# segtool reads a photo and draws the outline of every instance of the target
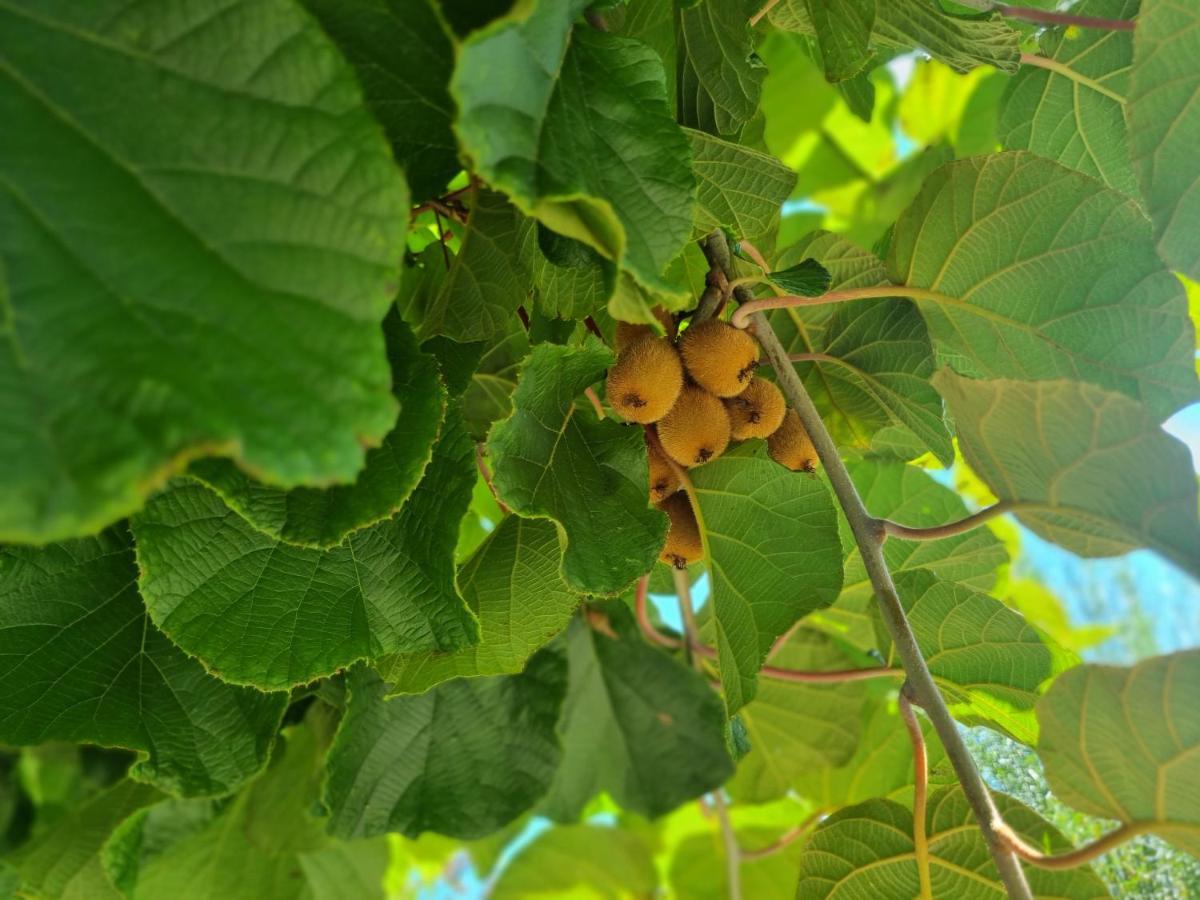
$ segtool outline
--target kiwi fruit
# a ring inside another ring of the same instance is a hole
[[[798,415],[794,410],[788,409],[784,417],[782,424],[767,440],[769,455],[778,463],[793,471],[814,472],[819,461],[815,448]]]
[[[672,408],[658,423],[657,432],[665,453],[682,466],[694,466],[704,464],[721,455],[728,446],[731,436],[730,418],[721,400],[695,385],[686,385]]]
[[[680,353],[689,376],[698,384],[710,393],[723,398],[737,396],[747,387],[758,365],[759,347],[749,334],[725,322],[713,319],[691,326],[684,331],[679,340]]]
[[[658,504],[679,490],[682,486],[676,470],[654,443],[648,443],[649,493],[652,501]]]
[[[701,559],[704,554],[698,523],[694,514],[688,495],[684,492],[677,492],[666,498],[659,506],[669,516],[669,528],[665,544],[660,554],[660,559],[678,569],[686,569],[688,565]]]
[[[614,339],[615,348],[619,353],[636,343],[646,338],[651,338],[655,336],[655,331],[650,325],[617,321]]]
[[[673,345],[665,338],[652,338],[639,341],[629,346],[619,354],[617,361],[609,371],[607,382],[607,399],[613,410],[626,420],[643,424],[656,422],[668,413],[679,396],[683,385],[683,368],[678,354]]]
[[[780,428],[786,411],[786,403],[781,392],[774,383],[755,377],[740,395],[723,400],[731,422],[731,437],[736,440],[768,437]]]

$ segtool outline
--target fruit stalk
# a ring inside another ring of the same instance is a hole
[[[881,610],[881,614],[909,680],[914,700],[925,710],[935,728],[974,813],[1008,895],[1015,900],[1033,900],[1018,858],[996,830],[1001,817],[919,649],[882,551],[884,532],[878,521],[867,511],[827,429],[765,314],[754,313],[749,324],[775,370],[781,390],[799,416],[810,437],[850,525]],[[711,268],[721,271],[727,279],[736,278],[727,242],[704,240],[701,245]],[[742,304],[754,300],[747,288],[735,288],[735,298]]]

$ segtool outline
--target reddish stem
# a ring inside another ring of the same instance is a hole
[[[997,4],[992,8],[1003,16],[1046,25],[1070,25],[1114,31],[1133,31],[1137,25],[1134,21],[1086,16],[1070,13],[1001,4]]]
[[[510,513],[510,509],[501,499],[494,485],[491,472],[484,458],[483,449],[483,444],[476,444],[475,450],[475,454],[477,469],[487,485],[502,513],[506,515]]]
[[[927,838],[925,821],[928,778],[928,764],[926,747],[922,730],[910,700],[906,694],[906,686],[901,689],[899,696],[899,709],[912,744],[914,763],[913,834],[915,856],[918,863],[921,897],[932,899],[929,871]]]

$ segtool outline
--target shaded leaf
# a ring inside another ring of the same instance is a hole
[[[392,693],[417,693],[451,678],[520,673],[532,654],[565,628],[579,601],[577,596],[569,591],[560,574],[561,552],[558,530],[553,522],[510,515],[500,522],[470,559],[459,569],[457,581],[464,600],[480,621],[480,643],[457,652],[402,655],[381,660],[377,667]]]
[[[804,615],[831,604],[842,587],[842,572],[833,501],[823,482],[803,472],[789,472],[767,457],[763,446],[745,445],[689,473],[695,488],[693,504],[705,547],[705,565],[710,574],[717,649],[726,703],[731,713],[755,697],[756,676],[774,642]]]
[[[523,265],[529,270],[532,279],[536,308],[546,316],[564,319],[581,319],[603,308],[616,288],[617,268],[589,245],[556,233],[535,220],[525,220],[520,251]]]
[[[801,859],[802,874],[796,900],[813,900],[835,896],[851,900],[885,897],[915,897],[921,894],[917,857],[912,840],[912,811],[892,801],[875,799],[839,812],[822,822],[809,840]],[[926,819],[929,879],[933,897],[960,900],[1007,897],[988,849],[960,787],[937,789],[929,795]],[[1110,896],[1101,879],[1088,867],[1058,871],[1027,867],[1026,876],[1034,896],[1093,900]],[[996,805],[1010,826],[1033,844],[1054,850],[1071,848],[1061,834],[1016,799],[993,792]]]
[[[941,369],[933,379],[957,421],[961,447],[966,460],[1000,500],[1012,502],[1018,519],[1037,534],[1085,557],[1111,556],[1144,546],[1154,549],[1191,574],[1200,574],[1200,523],[1197,519],[1197,484],[1188,447],[1163,431],[1145,410],[1125,396],[1075,382],[972,381]]]
[[[561,756],[554,730],[567,684],[565,661],[559,652],[546,650],[535,655],[522,675],[450,680],[420,695],[386,699],[386,686],[373,671],[359,665],[348,677],[350,700],[326,763],[325,804],[330,808],[330,833],[346,838],[370,836],[398,830],[413,839],[427,830],[459,838],[478,838],[496,830],[531,807],[548,788]]]
[[[469,36],[461,45],[451,89],[460,109],[456,130],[479,175],[510,196],[519,207],[557,232],[590,244],[634,274],[645,286],[664,286],[661,275],[691,234],[694,187],[688,143],[668,109],[661,59],[642,43],[572,24],[587,0],[560,3],[543,0]],[[654,217],[654,228],[643,225],[647,215]]]
[[[393,377],[392,390],[401,407],[400,416],[380,447],[368,451],[365,467],[354,484],[327,488],[298,488],[286,491],[257,482],[226,459],[205,459],[192,464],[189,473],[217,492],[228,505],[260,530],[289,543],[325,549],[340,544],[347,534],[377,523],[393,515],[411,495],[429,461],[445,413],[446,395],[434,357],[420,351],[416,338],[395,309],[384,322]]]
[[[511,396],[516,387],[521,363],[528,354],[531,346],[527,333],[519,321],[513,321],[507,334],[487,347],[470,377],[470,381],[463,395],[462,408],[470,434],[476,441],[485,442],[492,424],[509,416],[512,410]]]
[[[155,498],[134,521],[141,589],[152,618],[173,640],[225,680],[268,688],[287,688],[329,674],[360,659],[401,652],[461,649],[477,640],[477,623],[455,589],[453,554],[459,523],[468,506],[475,477],[472,443],[465,434],[456,410],[452,410],[421,483],[398,516],[350,536],[342,545],[326,551],[297,547],[268,537],[223,504],[216,494],[197,483],[181,482]]]
[[[1155,229],[1159,251],[1170,266],[1194,279],[1200,279],[1200,253],[1195,236],[1200,229],[1200,157],[1195,150],[1200,137],[1200,115],[1195,111],[1200,90],[1200,71],[1192,64],[1200,53],[1200,10],[1195,5],[1167,0],[1143,0],[1134,38],[1134,57],[1129,89],[1128,119],[1133,165]]]
[[[816,36],[827,79],[832,82],[840,82],[852,77],[864,68],[871,56],[869,44],[876,13],[876,0],[805,0],[808,16]]]
[[[169,641],[150,621],[137,590],[137,570],[128,531],[121,525],[95,536],[36,548],[0,547],[0,629],[4,651],[0,656],[0,741],[24,746],[59,739],[141,751],[131,773],[172,793],[187,795],[222,794],[237,789],[265,766],[287,699],[285,694],[267,694],[219,682]]]
[[[599,380],[613,360],[612,353],[591,338],[582,348],[569,348],[551,344],[536,345],[525,363],[513,398],[514,414],[493,428],[488,445],[496,488],[504,501],[520,515],[553,517],[567,534],[562,574],[574,590],[599,594],[616,594],[652,567],[666,536],[666,516],[648,504],[646,454],[641,430],[609,420],[598,420],[589,403],[575,401],[584,388]]]
[[[736,2],[705,2],[678,9],[676,15],[676,41],[678,60],[676,67],[676,102],[679,120],[683,124],[714,135],[735,136],[753,117],[757,111],[766,69],[754,54],[754,42],[744,4]]]
[[[927,179],[921,193],[897,223],[887,259],[890,279],[924,291],[917,299],[940,359],[967,375],[1032,380],[1060,378],[1087,381],[1136,397],[1160,419],[1197,397],[1193,360],[1194,340],[1186,314],[1186,297],[1177,279],[1163,269],[1153,248],[1146,219],[1133,201],[1083,175],[1023,151],[967,159],[942,166]]]
[[[561,821],[573,821],[593,795],[605,790],[625,809],[656,818],[722,784],[733,770],[724,740],[724,718],[720,700],[702,676],[643,640],[628,609],[618,602],[588,608],[569,628],[567,642],[570,684],[560,727],[564,756],[543,812]]]
[[[541,833],[519,851],[502,870],[489,895],[494,900],[524,900],[529,897],[548,896],[556,898],[629,898],[654,896],[659,879],[649,849],[638,834],[617,827],[581,824],[556,826]]]
[[[352,71],[309,17],[288,0],[200,0],[185,13],[156,3],[129,9],[20,0],[0,11],[0,59],[8,76],[0,88],[0,119],[20,123],[0,150],[0,257],[4,260],[0,306],[0,459],[0,540],[43,542],[90,533],[141,507],[146,494],[200,453],[225,452],[270,482],[284,486],[351,481],[362,466],[366,447],[381,441],[396,417],[380,331],[407,222],[408,194],[378,128],[362,108]]]
[[[1089,175],[1134,198],[1139,193],[1131,164],[1125,118],[1125,103],[1133,54],[1132,32],[1100,29],[1075,29],[1069,38],[1063,28],[1048,29],[1041,38],[1041,54],[1066,68],[1054,71],[1031,65],[1024,66],[1010,81],[1000,105],[999,136],[1006,149],[1027,149]],[[1087,0],[1073,6],[1072,13],[1116,19],[1134,19],[1140,0]]]
[[[1088,664],[1060,676],[1037,707],[1041,733],[1037,749],[1055,796],[1088,814],[1141,826],[1195,856],[1200,854],[1200,716],[1195,703],[1195,686],[1200,680],[1200,651],[1193,650],[1147,659],[1130,668]]]
[[[831,275],[817,259],[809,258],[786,268],[773,271],[767,276],[771,282],[787,293],[805,297],[818,297],[829,289],[831,282]]]
[[[756,241],[768,234],[777,223],[781,207],[796,184],[796,175],[780,161],[764,153],[690,129],[684,129],[692,145],[693,168],[699,183],[693,237],[701,238],[718,228],[728,228],[741,238]]]

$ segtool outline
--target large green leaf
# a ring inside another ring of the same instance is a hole
[[[224,501],[260,530],[289,543],[325,549],[340,544],[346,535],[392,516],[414,491],[428,462],[445,413],[446,391],[438,377],[437,363],[432,355],[421,352],[414,334],[394,309],[384,322],[393,377],[392,390],[401,406],[400,416],[380,447],[368,451],[365,467],[354,484],[323,489],[302,487],[287,491],[257,482],[226,459],[205,459],[192,464],[188,472],[219,493]]]
[[[1136,825],[1151,831],[1193,855],[1200,855],[1200,711],[1196,704],[1196,686],[1200,681],[1200,651],[1192,650],[1148,659],[1130,668],[1085,664],[1059,678],[1037,707],[1041,733],[1037,749],[1055,796],[1088,814]]]
[[[849,761],[861,741],[862,707],[870,688],[864,681],[828,685],[793,683],[764,678],[759,686],[754,700],[738,713],[751,749],[739,762],[732,789],[739,800],[758,803],[785,796],[797,778],[817,767],[836,767]],[[769,659],[772,666],[809,671],[848,669],[862,666],[864,661],[846,652],[825,634],[801,628]]]
[[[887,262],[891,280],[922,290],[918,300],[940,358],[969,376],[1032,380],[1064,378],[1091,382],[1136,397],[1161,420],[1197,397],[1194,346],[1183,289],[1157,258],[1145,216],[1133,201],[1086,176],[1021,150],[954,162],[934,172],[896,226]]]
[[[564,756],[543,811],[561,821],[575,821],[587,802],[600,791],[608,792],[623,808],[656,818],[722,784],[733,771],[724,740],[724,717],[719,699],[701,676],[643,640],[629,610],[617,602],[588,608],[569,628],[567,642],[571,681],[560,726]]]
[[[575,401],[584,388],[599,380],[613,359],[612,353],[591,339],[580,349],[544,343],[535,347],[525,364],[513,398],[514,414],[494,427],[487,447],[493,462],[494,483],[502,499],[519,514],[554,518],[567,534],[562,575],[575,590],[597,594],[618,593],[651,568],[666,536],[666,516],[648,504],[646,454],[641,431],[610,420],[598,420],[589,404]]]
[[[839,444],[857,449],[888,453],[884,439],[902,432],[912,435],[913,450],[903,455],[918,455],[923,447],[930,449],[946,464],[953,460],[953,449],[942,411],[942,401],[928,381],[936,365],[926,325],[913,304],[896,298],[773,311],[770,321],[791,354],[814,354],[815,359],[797,362],[797,369]],[[781,265],[799,258],[814,258],[830,272],[832,291],[887,284],[885,268],[877,256],[830,232],[815,232],[783,252]]]
[[[91,533],[140,507],[145,496],[188,460],[206,451],[228,454],[265,479],[284,486],[351,481],[362,465],[366,447],[380,442],[396,417],[379,325],[387,309],[407,220],[407,194],[387,146],[361,105],[352,71],[308,16],[289,0],[199,0],[184,11],[165,4],[108,0],[78,4],[17,0],[0,10],[0,120],[12,123],[0,155],[0,422],[0,540],[42,542]]]
[[[174,645],[150,622],[137,590],[137,570],[128,530],[119,525],[94,537],[34,548],[0,547],[0,717],[0,742],[29,745],[57,739],[139,750],[142,758],[133,766],[133,774],[170,792],[187,795],[228,793],[252,777],[265,765],[287,697],[221,683]]]
[[[1027,64],[1010,80],[1001,103],[998,133],[1006,149],[1027,149],[1089,175],[1130,196],[1137,197],[1138,191],[1130,159],[1125,117],[1125,102],[1133,53],[1132,32],[1085,28],[1067,38],[1064,29],[1049,29],[1041,39],[1042,55],[1056,62],[1054,71]],[[1140,0],[1087,0],[1073,7],[1071,12],[1116,19],[1134,19]]]
[[[584,824],[552,827],[540,834],[520,850],[503,868],[488,896],[493,900],[526,900],[531,897],[550,896],[556,900],[596,898],[610,899],[651,897],[655,895],[658,879],[650,849],[640,835],[618,827]]]
[[[533,653],[564,629],[579,601],[577,596],[569,591],[560,574],[561,548],[557,529],[553,522],[510,515],[501,522],[458,572],[458,584],[465,601],[480,621],[480,644],[455,652],[400,655],[382,660],[377,667],[393,693],[417,693],[451,678],[519,673]]]
[[[661,59],[641,42],[572,25],[587,0],[538,0],[466,38],[460,49],[451,89],[460,109],[456,130],[478,173],[528,213],[560,233],[590,244],[650,286],[665,286],[661,275],[690,236],[695,188],[688,143],[668,108]],[[654,220],[654,228],[645,227],[648,216]]]
[[[355,69],[369,108],[383,127],[397,161],[403,166],[416,203],[437,195],[459,168],[456,142],[451,126],[454,109],[447,87],[454,62],[454,47],[433,0],[303,0],[305,6],[317,19]]]
[[[413,839],[427,830],[463,839],[488,835],[530,808],[547,791],[561,755],[555,730],[567,683],[566,663],[560,651],[544,650],[535,655],[521,675],[452,680],[419,695],[386,699],[387,687],[377,674],[360,665],[348,675],[349,702],[326,764],[325,802],[330,811],[330,832],[347,839],[398,831]]]
[[[1019,614],[992,597],[958,584],[940,581],[929,570],[914,570],[897,574],[895,581],[918,645],[952,713],[965,724],[989,726],[1031,747],[1038,740],[1034,707],[1048,685],[1059,674],[1079,662],[1077,658],[1031,626]],[[889,652],[889,663],[898,665],[893,647]]]
[[[530,273],[536,307],[543,315],[565,319],[581,319],[603,308],[616,288],[617,272],[615,266],[590,246],[555,232],[535,220],[526,219],[523,226],[520,251],[522,263]]]
[[[197,900],[384,900],[382,875],[389,851],[383,842],[340,844],[325,834],[325,820],[316,816],[328,724],[310,714],[306,722],[285,731],[266,773],[222,807],[190,801],[159,804],[126,821],[104,850],[104,868],[128,900],[158,900],[169,896]],[[335,878],[343,890],[331,892],[330,878]]]
[[[455,589],[453,553],[460,521],[469,504],[475,477],[473,446],[453,409],[420,485],[396,517],[349,536],[343,544],[326,551],[298,547],[267,536],[222,503],[217,494],[195,482],[180,482],[153,499],[134,521],[141,589],[152,618],[173,640],[225,680],[273,689],[305,683],[361,660],[393,653],[461,649],[477,641],[477,622]]]
[[[1195,237],[1200,228],[1200,156],[1195,152],[1200,136],[1200,115],[1197,111],[1197,99],[1200,94],[1200,72],[1193,63],[1200,53],[1200,7],[1175,0],[1143,0],[1134,38],[1134,54],[1129,93],[1130,146],[1134,167],[1155,229],[1160,253],[1171,267],[1200,280],[1200,247]]]
[[[690,473],[695,489],[694,506],[705,549],[705,565],[710,574],[717,649],[726,703],[731,713],[755,697],[756,676],[774,642],[802,617],[833,602],[842,588],[842,563],[832,496],[822,481],[804,472],[787,472],[767,456],[765,447],[747,444]]]
[[[801,859],[802,874],[796,897],[801,900],[836,897],[842,900],[876,900],[881,897],[921,897],[918,855],[912,839],[913,821],[912,811],[890,800],[874,799],[838,812],[823,822],[809,840]],[[927,864],[931,895],[938,900],[969,900],[1006,897],[989,851],[961,789],[956,786],[932,791],[926,812]],[[1026,874],[1033,896],[1090,900],[1110,897],[1105,885],[1089,867],[1057,871],[1027,867]],[[1003,794],[992,794],[1007,823],[1034,845],[1052,850],[1071,848],[1059,832],[1018,801]]]
[[[511,395],[515,391],[521,363],[528,354],[531,346],[528,334],[519,321],[513,321],[507,334],[487,347],[476,365],[462,399],[463,412],[471,436],[479,442],[484,442],[493,423],[507,417],[512,411]]]
[[[814,30],[827,79],[832,82],[845,81],[864,68],[871,56],[869,45],[876,13],[876,0],[805,0],[809,19]]]
[[[1192,574],[1200,574],[1200,523],[1197,518],[1197,484],[1189,451],[1180,441],[1165,433],[1145,410],[1125,396],[1075,382],[973,381],[942,369],[933,382],[946,399],[958,425],[960,443],[967,462],[1001,500],[1011,502],[1019,519],[1038,534],[1085,557],[1108,556],[1150,546]]]
[[[113,831],[125,820],[139,810],[162,799],[162,795],[152,787],[126,779],[72,810],[6,860],[16,868],[22,890],[21,895],[56,900],[68,898],[75,900],[116,900],[122,896],[107,878],[101,863],[101,850]]]
[[[740,238],[757,241],[775,227],[783,203],[791,193],[796,183],[796,175],[780,161],[764,153],[687,128],[692,147],[693,165],[698,181],[698,192],[694,236],[701,237],[718,228],[729,228]]]
[[[754,39],[748,23],[746,4],[738,2],[705,2],[688,4],[676,11],[676,102],[679,119],[683,124],[716,135],[737,135],[757,112],[766,69],[754,54]]]

